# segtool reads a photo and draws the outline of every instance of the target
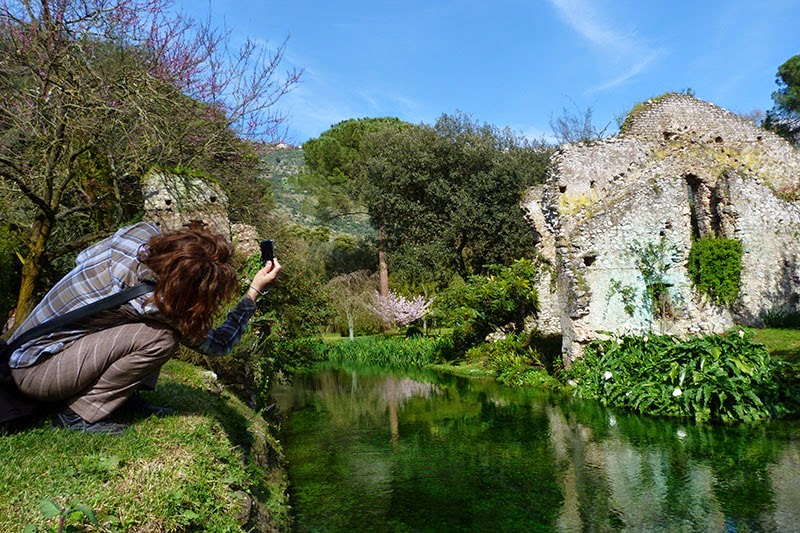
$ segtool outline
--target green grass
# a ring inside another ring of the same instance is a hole
[[[41,531],[51,528],[55,532],[57,518],[47,518],[40,508],[43,501],[51,500],[61,507],[84,505],[96,515],[103,531],[197,531],[289,530],[285,472],[281,469],[281,448],[272,435],[275,430],[233,396],[223,391],[207,373],[197,367],[177,361],[170,361],[163,369],[158,391],[150,394],[147,400],[177,409],[176,415],[161,418],[129,419],[132,427],[122,436],[90,435],[52,428],[47,420],[34,428],[0,437],[0,531],[22,531],[26,525],[35,525]],[[68,516],[67,523],[82,528],[83,512]],[[241,518],[243,506],[249,500],[253,505],[249,520]]]
[[[457,376],[470,378],[474,377],[485,378],[495,378],[495,372],[481,364],[471,363],[451,364],[453,363],[443,363],[428,365],[425,367],[437,371],[449,373]]]
[[[794,329],[765,328],[754,330],[754,341],[762,343],[766,346],[772,357],[784,361],[792,363],[800,363],[800,330]]]

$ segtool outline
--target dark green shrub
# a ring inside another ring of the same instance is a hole
[[[466,355],[467,362],[478,363],[494,372],[496,378],[499,382],[509,386],[526,386],[554,390],[562,388],[559,382],[548,373],[541,355],[532,343],[534,338],[528,334],[510,334],[494,342],[486,343],[471,348]]]
[[[259,345],[261,359],[269,362],[271,372],[279,371],[284,372],[310,368],[314,363],[327,359],[328,345],[321,338],[313,337],[277,340],[269,339]]]
[[[405,337],[419,337],[424,336],[424,332],[419,326],[415,325],[411,325],[406,328],[405,333]]]
[[[452,286],[436,297],[432,314],[434,319],[446,326],[454,328],[452,336],[454,349],[460,354],[466,353],[468,349],[484,342],[488,334],[502,327],[518,332],[524,330],[524,320],[538,310],[538,296],[535,285],[539,271],[539,266],[531,260],[524,259],[516,261],[509,267],[494,265],[489,267],[489,276],[471,276],[466,283]]]
[[[730,306],[738,297],[741,274],[743,248],[739,241],[722,238],[706,237],[696,240],[693,244],[689,254],[688,263],[688,270],[689,276],[696,289],[701,293],[708,296],[717,304],[724,306]]]
[[[683,340],[668,336],[627,336],[589,343],[582,359],[576,362],[566,374],[578,397],[598,400],[604,404],[626,408],[645,414],[686,417],[701,421],[712,420],[726,422],[752,421],[786,414],[796,410],[798,390],[782,388],[784,374],[780,363],[772,361],[765,347],[751,340],[751,333],[736,331],[725,335],[712,335]]]
[[[766,311],[761,314],[761,317],[764,322],[765,327],[769,328],[792,329],[796,329],[800,328],[800,313],[796,311],[775,310],[777,311]]]
[[[20,274],[20,262],[16,255],[21,249],[21,245],[18,240],[6,226],[0,226],[0,317],[2,317],[2,323],[5,323],[8,310],[16,305],[19,290]]]

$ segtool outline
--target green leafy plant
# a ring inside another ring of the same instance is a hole
[[[743,247],[739,241],[715,237],[706,237],[695,240],[689,253],[688,264],[688,273],[691,280],[697,290],[708,297],[718,305],[727,306],[731,305],[738,296],[741,276]]]
[[[636,242],[632,243],[626,254],[632,259],[641,277],[644,287],[643,291],[614,279],[610,281],[609,299],[617,295],[621,298],[625,312],[630,316],[634,316],[639,310],[650,323],[655,319],[661,320],[674,317],[676,313],[676,307],[674,298],[670,291],[671,284],[669,276],[669,270],[672,263],[671,257],[676,251],[675,247],[669,245],[664,236],[657,242],[640,243]]]
[[[740,330],[724,335],[710,335],[684,340],[669,336],[623,336],[590,343],[585,349],[583,359],[576,362],[566,374],[578,397],[598,400],[604,404],[626,408],[645,414],[686,417],[701,421],[719,421],[727,423],[758,420],[783,415],[795,410],[797,389],[782,388],[783,372],[780,363],[771,360],[765,346],[752,341],[751,333]]]
[[[610,287],[608,297],[610,299],[617,295],[621,298],[626,314],[632,317],[635,313],[637,308],[636,304],[637,296],[636,288],[628,285],[624,285],[621,281],[614,279],[610,280]]]
[[[39,508],[44,517],[49,520],[56,520],[56,527],[45,527],[44,531],[48,533],[56,533],[86,531],[85,525],[88,524],[99,528],[100,525],[93,511],[86,505],[79,503],[75,503],[64,506],[60,505],[50,498],[40,501]],[[24,533],[34,533],[40,530],[35,526],[30,524],[23,529]]]
[[[532,344],[533,338],[530,334],[521,333],[517,334],[509,334],[495,342],[485,343],[472,348],[466,353],[466,362],[477,363],[491,370],[499,382],[509,386],[531,386],[543,389],[557,390],[561,388],[560,383],[548,373],[541,353]]]
[[[657,243],[635,244],[631,247],[630,253],[633,257],[637,268],[641,274],[646,288],[645,303],[649,309],[652,316],[660,318],[667,318],[673,315],[673,303],[668,289],[671,285],[668,280],[668,271],[671,264],[670,257],[675,251],[674,246],[669,247],[665,237],[662,237]]]
[[[453,328],[453,344],[457,353],[464,354],[470,348],[484,342],[488,334],[502,327],[517,333],[524,330],[524,319],[538,311],[538,295],[535,284],[539,274],[539,265],[532,260],[522,259],[507,267],[496,265],[490,266],[488,276],[470,276],[465,284],[452,286],[438,296],[434,304],[433,317],[442,323]]]

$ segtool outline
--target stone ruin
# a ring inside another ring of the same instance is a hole
[[[145,176],[142,186],[144,201],[144,220],[154,223],[164,231],[171,231],[198,224],[229,239],[234,245],[238,260],[245,260],[259,251],[259,238],[255,228],[248,225],[231,223],[228,216],[228,198],[220,186],[207,180],[187,175],[180,175],[159,171],[152,171]]]
[[[566,367],[580,355],[585,344],[610,332],[614,334],[669,334],[681,337],[707,333],[721,333],[735,325],[762,326],[765,315],[800,311],[800,202],[785,201],[786,193],[800,192],[800,151],[776,135],[762,129],[728,111],[685,94],[670,93],[634,107],[615,138],[584,144],[565,145],[552,157],[545,183],[530,190],[522,203],[538,241],[538,250],[550,264],[539,283],[541,310],[535,326],[545,333],[562,335],[562,355]],[[743,247],[742,270],[739,297],[729,309],[715,305],[693,288],[687,270],[687,260],[694,237],[716,236],[739,240]],[[670,312],[657,314],[643,301],[648,293],[641,260],[642,250],[655,251]]]

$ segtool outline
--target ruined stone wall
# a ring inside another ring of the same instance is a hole
[[[644,103],[632,112],[618,137],[589,144],[564,146],[552,159],[544,185],[531,190],[525,201],[529,222],[539,237],[539,250],[554,266],[555,283],[538,291],[549,296],[552,308],[539,314],[550,327],[557,321],[563,337],[564,360],[567,365],[582,353],[582,347],[602,331],[643,334],[649,332],[683,335],[723,331],[737,323],[757,326],[766,312],[799,310],[800,276],[796,258],[800,252],[800,212],[796,204],[780,200],[774,192],[797,185],[800,180],[800,154],[786,142],[724,110],[686,95],[673,94]],[[721,309],[694,292],[685,267],[694,236],[723,236],[741,241],[744,249],[741,295],[732,309]],[[657,312],[650,303],[653,292],[660,294]]]
[[[797,150],[779,136],[757,126],[727,110],[685,94],[669,93],[661,97],[643,103],[633,110],[621,128],[622,136],[629,138],[633,137],[651,145],[678,144],[714,160],[732,168],[737,168],[764,180],[775,190],[795,185],[798,172]]]
[[[758,179],[730,172],[724,177],[730,215],[725,222],[730,226],[724,231],[743,244],[743,281],[740,288],[740,296],[734,308],[735,316],[738,321],[745,324],[762,325],[763,313],[780,313],[800,311],[800,221],[800,204],[779,199]]]
[[[258,237],[255,229],[251,226],[230,223],[228,216],[228,198],[220,186],[200,178],[184,175],[178,175],[154,170],[143,179],[142,189],[144,198],[144,220],[155,223],[164,231],[174,231],[195,223],[200,223],[209,230],[225,237],[233,243],[239,260],[243,260],[258,252]]]

